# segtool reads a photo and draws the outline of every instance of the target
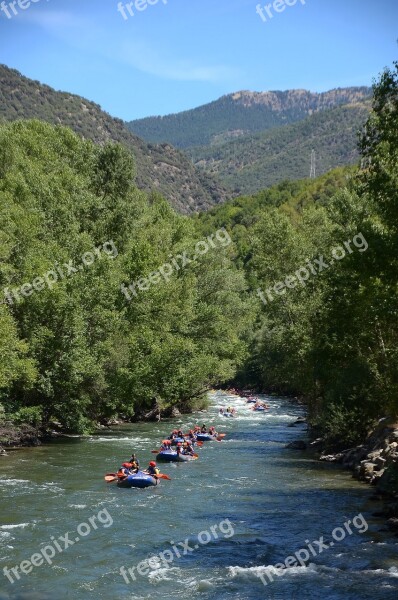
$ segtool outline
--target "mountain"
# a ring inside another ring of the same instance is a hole
[[[308,176],[311,150],[316,149],[317,173],[321,174],[336,167],[351,164],[357,160],[356,133],[366,119],[370,105],[371,89],[366,87],[338,89],[319,94],[301,90],[281,92],[238,92],[193,110],[165,117],[148,118],[126,124],[103,111],[100,106],[77,95],[56,91],[50,87],[22,76],[18,71],[0,65],[0,119],[8,121],[35,118],[54,124],[66,125],[83,137],[100,144],[110,141],[120,142],[134,153],[137,170],[137,184],[140,189],[160,192],[179,212],[187,214],[208,209],[232,196],[255,193],[285,179],[300,179]]]
[[[244,137],[226,143],[210,146],[193,148],[186,151],[196,165],[209,174],[215,176],[236,196],[243,194],[252,194],[285,180],[296,180],[308,177],[310,173],[311,151],[315,149],[316,167],[316,175],[321,175],[337,167],[353,164],[359,160],[359,154],[357,149],[358,132],[363,126],[369,114],[370,100],[359,104],[348,105],[316,113],[297,123]]]
[[[243,91],[223,96],[218,100],[194,109],[161,117],[151,117],[132,121],[127,124],[131,131],[149,142],[167,142],[181,149],[191,148],[197,146],[207,146],[224,142],[229,139],[266,131],[278,127],[298,122],[315,113],[348,104],[353,105],[360,104],[371,97],[371,87],[351,87],[343,89],[339,88],[323,93],[314,93],[304,90],[257,92]]]
[[[83,137],[100,144],[110,141],[119,142],[131,150],[135,158],[137,170],[137,186],[148,191],[157,191],[167,198],[178,211],[186,214],[205,209],[226,199],[226,191],[215,181],[202,170],[197,170],[189,159],[168,143],[158,145],[145,142],[129,131],[122,120],[112,117],[102,110],[100,106],[77,95],[56,91],[50,87],[23,76],[17,71],[0,64],[0,120],[11,121],[18,119],[38,119],[54,124],[61,124],[69,127]]]

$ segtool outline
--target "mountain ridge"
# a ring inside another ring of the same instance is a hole
[[[149,142],[168,142],[183,150],[197,146],[211,145],[219,138],[229,134],[237,136],[263,132],[283,125],[287,125],[300,121],[314,113],[348,104],[359,104],[371,98],[371,88],[361,86],[357,87],[339,88],[320,93],[303,90],[292,90],[259,92],[244,90],[225,95],[214,101],[189,110],[158,117],[148,117],[128,122],[127,127],[133,132]]]
[[[286,180],[298,180],[308,177],[310,169],[310,159],[312,150],[316,151],[316,170],[318,175],[322,175],[335,168],[355,164],[359,159],[358,144],[358,132],[364,124],[369,114],[370,107],[365,104],[345,105],[332,109],[317,112],[301,121],[263,132],[240,137],[233,141],[225,141],[216,145],[192,148],[185,150],[195,165],[211,175],[216,176],[224,186],[231,190],[233,196],[253,194]]]
[[[123,121],[108,114],[97,104],[75,94],[55,90],[51,87],[36,80],[29,79],[19,72],[4,65],[0,65],[0,119],[6,121],[21,119],[39,119],[53,124],[68,126],[82,137],[89,139],[96,143],[101,144],[112,141],[121,143],[133,152],[136,161],[137,175],[136,181],[139,188],[149,192],[156,191],[164,195],[179,212],[188,214],[206,209],[226,199],[227,193],[218,183],[202,171],[196,170],[188,158],[169,144],[154,144],[146,142],[128,130]]]

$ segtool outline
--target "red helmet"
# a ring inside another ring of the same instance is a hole
[[[149,465],[153,467],[157,466],[156,465],[156,462],[154,461],[150,461]]]
[[[127,462],[125,462],[121,465],[126,468],[131,468],[132,466],[132,464]]]
[[[181,446],[182,444],[183,443],[179,442],[178,441],[177,446]]]

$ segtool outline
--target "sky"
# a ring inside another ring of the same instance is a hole
[[[264,91],[271,90],[304,89],[319,92],[338,87],[369,85],[380,72],[398,58],[398,0],[295,0],[277,0],[273,3],[255,0],[137,0],[133,2],[113,0],[18,0],[13,2],[16,15],[10,6],[12,0],[3,0],[0,16],[0,62],[18,70],[24,75],[60,90],[78,94],[95,102],[112,115],[127,120],[182,111],[213,101],[225,94],[241,90]],[[125,4],[130,4],[131,16]]]

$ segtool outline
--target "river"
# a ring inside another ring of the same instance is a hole
[[[370,516],[378,507],[369,500],[373,490],[351,479],[350,474],[284,447],[288,441],[302,437],[303,427],[289,428],[288,424],[302,414],[302,408],[287,399],[270,397],[271,410],[267,413],[252,413],[242,399],[212,395],[212,405],[207,412],[160,424],[144,423],[120,427],[99,436],[63,440],[35,448],[19,450],[0,460],[0,600],[142,600],[152,598],[167,600],[182,598],[254,600],[262,599],[395,600],[398,596],[398,539],[380,530],[383,524]],[[207,442],[199,452],[201,458],[189,464],[163,465],[161,470],[173,479],[148,490],[122,489],[104,482],[103,475],[113,471],[136,450],[143,465],[152,458],[151,452],[173,427],[204,422],[215,425],[228,434],[222,442]],[[275,572],[274,566],[301,549],[311,554],[308,561]],[[218,415],[218,407],[228,403],[238,408],[238,418],[228,419]],[[36,556],[47,545],[48,563]],[[152,556],[150,564],[137,565]]]

